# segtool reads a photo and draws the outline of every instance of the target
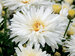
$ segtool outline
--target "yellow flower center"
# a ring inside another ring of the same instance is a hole
[[[39,31],[40,29],[45,27],[44,23],[38,20],[35,20],[32,26],[34,27],[32,28],[36,31]]]
[[[29,2],[30,1],[20,1],[25,4]]]
[[[74,9],[70,9],[68,12],[68,15],[72,17],[74,17],[75,13],[75,10]]]
[[[25,4],[28,3],[32,3],[36,1],[37,0],[22,0],[21,2]]]
[[[33,53],[29,53],[31,54],[28,54],[28,56],[35,56],[37,55]]]
[[[63,0],[67,3],[72,4],[73,2],[73,0]]]
[[[57,4],[54,4],[52,7],[55,13],[59,13],[61,9],[61,5]]]

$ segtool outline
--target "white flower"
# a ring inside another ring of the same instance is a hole
[[[68,16],[68,11],[74,7],[74,5],[71,5],[67,3],[63,2],[62,3],[62,8],[60,12],[60,15],[64,16]]]
[[[65,3],[72,4],[74,0],[64,0]]]
[[[60,44],[62,44],[61,40],[63,39],[64,32],[66,28],[68,21],[69,20],[65,17],[63,17],[57,14],[52,14],[52,12],[51,8],[46,8],[46,9],[43,7],[42,7],[39,9],[37,9],[33,7],[34,8],[29,9],[31,10],[27,10],[24,8],[22,9],[22,13],[18,12],[15,14],[14,13],[14,18],[10,21],[12,21],[11,24],[10,29],[12,30],[11,37],[9,38],[11,38],[17,35],[18,36],[14,39],[13,40],[13,41],[22,43],[22,44],[26,42],[27,41],[29,41],[27,42],[31,44],[35,43],[33,44],[37,43],[41,43],[43,47],[44,46],[46,42],[49,46],[51,46],[54,52],[55,48],[58,49],[58,47],[57,43]]]
[[[19,48],[15,48],[16,52],[18,56],[50,56],[48,53],[47,55],[45,50],[44,53],[41,49],[36,46],[33,50],[32,47],[33,46],[28,46],[25,48],[21,46],[20,45],[20,50]]]
[[[69,56],[75,56],[75,35],[71,36],[71,37],[70,41],[66,41],[65,43],[67,44],[64,46],[68,47],[67,51],[70,52]]]
[[[68,10],[73,8],[74,6],[75,5],[71,5],[67,3],[63,2],[62,3],[62,9],[67,8],[65,9],[69,9]]]
[[[48,0],[5,0],[4,2],[4,6],[8,7],[10,10],[14,10],[23,6],[27,7],[27,8],[32,5],[46,5],[50,3]]]

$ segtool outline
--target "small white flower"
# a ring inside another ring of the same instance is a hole
[[[30,7],[28,6],[35,5],[46,5],[50,3],[48,0],[5,0],[4,2],[4,6],[8,7],[10,10],[14,10],[18,8],[22,8],[20,7],[24,6],[28,8]]]
[[[71,5],[72,4],[74,0],[64,0],[64,2],[70,4]]]
[[[64,46],[68,47],[67,51],[70,52],[69,56],[75,56],[75,35],[71,36],[71,37],[70,41],[66,41],[65,43],[67,44]]]
[[[18,56],[51,56],[48,54],[46,54],[46,51],[43,51],[39,48],[37,46],[33,49],[32,50],[32,46],[28,46],[25,48],[21,46],[19,50],[19,48],[15,48],[17,55]]]
[[[11,38],[17,35],[18,36],[14,39],[13,40],[13,41],[22,43],[22,44],[26,42],[27,41],[29,41],[27,42],[31,44],[35,43],[33,44],[37,43],[41,43],[43,47],[44,46],[46,42],[50,47],[51,45],[51,47],[53,50],[54,52],[55,48],[58,49],[58,47],[57,43],[60,44],[62,44],[62,41],[60,41],[64,38],[63,37],[68,21],[69,20],[65,17],[63,17],[57,14],[52,14],[52,12],[51,8],[46,8],[46,9],[43,7],[42,7],[39,9],[37,9],[33,7],[34,8],[29,9],[31,10],[27,10],[24,8],[22,9],[22,13],[18,12],[15,14],[14,13],[14,18],[10,21],[12,21],[11,24],[10,29],[12,30],[11,37],[9,38]]]
[[[62,3],[62,9],[67,8],[65,9],[69,9],[68,10],[73,8],[74,6],[75,5],[71,5],[67,3],[63,2]]]
[[[67,3],[63,2],[62,3],[62,8],[60,12],[60,15],[64,16],[68,16],[68,11],[74,7],[74,5],[71,5]]]

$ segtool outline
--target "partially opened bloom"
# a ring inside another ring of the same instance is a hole
[[[49,56],[51,55],[45,53],[47,52],[45,51],[40,50],[42,49],[35,47],[33,50],[31,46],[28,46],[25,48],[21,46],[20,50],[19,48],[15,48],[17,55],[18,56]]]
[[[61,9],[62,8],[60,4],[53,4],[52,6],[54,13],[59,13]]]
[[[12,31],[10,39],[11,38],[15,36],[18,36],[12,40],[16,42],[16,43],[19,42],[23,44],[24,43],[27,41],[28,41],[28,45],[29,44],[41,43],[42,46],[44,46],[46,42],[49,46],[51,46],[54,51],[56,47],[57,50],[58,48],[57,42],[58,44],[62,44],[62,41],[60,41],[64,38],[63,37],[68,21],[69,20],[65,17],[63,17],[57,14],[52,14],[52,9],[50,8],[46,8],[42,7],[38,9],[37,9],[34,7],[29,10],[27,10],[24,8],[20,11],[22,11],[22,13],[18,12],[15,14],[14,15],[14,16],[11,21],[12,21],[11,24],[10,28]]]
[[[23,6],[27,7],[27,8],[32,5],[45,5],[49,4],[49,1],[47,0],[6,0],[2,3],[4,3],[4,6],[8,7],[10,10],[14,10],[22,7]]]
[[[67,8],[65,9],[69,9],[68,10],[73,8],[74,6],[75,5],[71,5],[67,3],[63,2],[62,3],[62,9]]]
[[[68,16],[70,14],[70,16],[73,15],[74,13],[72,7],[73,9],[74,5],[71,5],[67,3],[63,2],[62,3],[62,8],[60,12],[60,14],[64,16]],[[72,12],[69,13],[70,10]],[[72,13],[73,13],[73,14],[72,14]]]

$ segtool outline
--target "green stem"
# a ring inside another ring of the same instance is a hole
[[[4,20],[4,34],[6,38],[7,32],[7,9],[5,9],[5,13]]]
[[[66,34],[71,22],[71,20],[69,20],[68,25],[65,31],[64,36],[64,38]]]

